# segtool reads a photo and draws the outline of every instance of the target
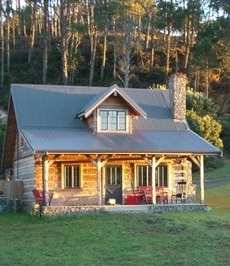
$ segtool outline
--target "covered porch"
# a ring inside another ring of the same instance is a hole
[[[35,166],[36,180],[35,185],[35,189],[42,191],[43,205],[58,206],[74,206],[72,207],[90,206],[94,207],[112,208],[120,206],[163,205],[173,205],[204,204],[205,195],[204,188],[204,155],[200,154],[113,154],[48,154],[48,153],[37,158]],[[199,169],[200,179],[199,192],[194,182],[192,176],[192,165],[195,164]]]

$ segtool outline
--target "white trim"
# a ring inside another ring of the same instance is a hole
[[[104,107],[97,109],[97,132],[104,133],[113,133],[120,134],[129,133],[129,114],[128,109],[116,107],[117,108],[111,107],[112,108],[107,107],[103,108]],[[125,116],[126,122],[125,120],[126,126],[126,130],[102,130],[101,127],[101,120],[100,111],[114,111],[118,112],[121,111],[125,112]]]

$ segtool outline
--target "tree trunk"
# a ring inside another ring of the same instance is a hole
[[[187,21],[187,31],[186,46],[185,44],[186,48],[185,59],[184,64],[184,68],[187,69],[188,65],[188,61],[190,52],[191,40],[190,41],[191,37],[191,22],[190,17],[188,14]]]
[[[207,59],[206,66],[206,92],[205,92],[207,97],[209,97],[209,64]]]
[[[3,88],[4,82],[4,32],[3,15],[2,8],[3,8],[2,4],[2,0],[0,0],[0,30],[1,46],[1,84],[0,84],[2,89]]]
[[[150,19],[149,17],[147,26],[146,41],[145,48],[148,49],[149,47],[150,33],[151,24],[150,23]]]
[[[113,79],[115,80],[117,78],[116,67],[116,60],[117,62],[116,53],[116,49],[114,44],[113,49]]]
[[[155,68],[154,67],[155,55],[155,50],[153,47],[151,50],[151,69]]]
[[[130,72],[130,50],[128,50],[126,54],[126,63],[125,70],[124,83],[124,87],[127,88],[128,88],[129,84],[129,80],[130,76],[129,78]]]
[[[6,59],[7,67],[7,74],[9,79],[10,73],[10,19],[8,15],[7,24],[7,34],[6,43],[6,47],[7,61]]]
[[[29,45],[28,58],[28,64],[32,63],[31,62],[32,56],[35,40],[36,23],[36,1],[33,6],[33,9],[31,19],[31,35],[29,39],[30,39]]]
[[[88,26],[88,32],[90,40],[90,65],[89,82],[89,86],[92,86],[94,77],[95,63],[96,56],[97,40],[97,29],[95,19],[95,4],[91,4],[90,6],[88,3],[88,12],[87,16]]]
[[[104,78],[104,74],[106,61],[107,45],[107,30],[105,30],[103,44],[103,54],[102,61],[101,70],[100,77],[102,81]]]
[[[170,23],[168,26],[167,32],[168,30],[167,35],[166,50],[166,74],[168,77],[170,66],[170,57],[171,41],[171,27],[172,27]]]
[[[68,55],[68,51],[65,45],[64,46],[65,48],[63,49],[62,56],[63,72],[63,81],[64,85],[67,85],[68,83],[68,58],[67,53]]]
[[[44,35],[43,46],[44,44],[43,51],[43,70],[42,81],[44,85],[47,81],[47,76],[48,58],[48,25],[48,5],[49,7],[48,1],[50,0],[44,0],[44,17],[43,21],[44,25],[43,24],[44,30]]]
[[[97,33],[95,33],[95,36],[92,36],[91,41],[91,50],[90,67],[89,84],[89,86],[92,86],[94,77],[95,64],[96,54],[97,38]]]

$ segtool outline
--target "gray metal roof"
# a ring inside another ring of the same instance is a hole
[[[108,90],[108,87],[87,87],[42,85],[18,84],[13,84],[11,90],[12,97],[15,109],[18,127],[31,146],[35,151],[78,152],[145,152],[194,153],[215,154],[220,153],[220,150],[216,148],[190,130],[185,122],[177,122],[172,119],[169,103],[169,96],[168,91],[144,89],[122,89],[147,115],[147,119],[140,117],[133,122],[134,134],[130,135],[120,134],[93,134],[88,128],[85,122],[76,117],[76,114],[81,112],[91,102],[93,98],[103,94]]]

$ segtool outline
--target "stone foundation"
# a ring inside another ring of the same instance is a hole
[[[159,204],[154,206],[150,205],[130,205],[100,206],[48,206],[43,208],[43,215],[50,216],[68,216],[80,214],[97,213],[101,212],[124,213],[138,213],[143,212],[141,213],[153,212],[158,213],[169,212],[173,212],[196,211],[208,211],[208,206],[204,204],[168,204],[162,205],[164,204]],[[38,213],[38,208],[34,210],[34,214]]]
[[[69,216],[79,214],[93,213],[100,212],[104,210],[104,208],[99,206],[48,206],[43,208],[43,215],[50,216],[59,216],[57,215],[64,216]]]
[[[206,211],[208,210],[208,206],[204,204],[169,204],[161,205],[159,204],[151,207],[151,211],[159,213],[166,212],[176,212],[193,211]]]

